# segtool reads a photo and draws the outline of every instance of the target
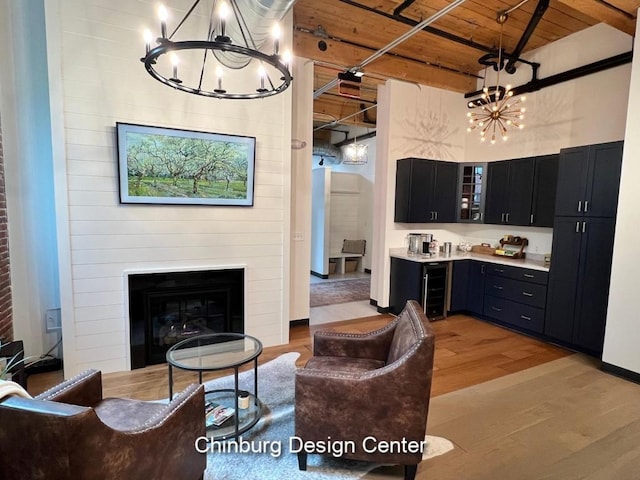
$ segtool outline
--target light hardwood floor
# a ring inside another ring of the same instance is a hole
[[[437,336],[433,387],[427,433],[450,439],[456,447],[452,452],[420,463],[417,480],[640,480],[640,386],[600,371],[595,359],[561,349],[466,316],[458,315],[433,323]],[[154,366],[142,370],[104,375],[105,395],[152,399],[167,397],[166,366]],[[311,356],[311,336],[315,330],[331,327],[343,331],[369,331],[390,322],[391,316],[376,316],[367,318],[317,327],[293,327],[289,345],[267,348],[260,360],[265,362],[285,352],[296,351],[302,353],[298,362],[301,366]],[[398,467],[380,467],[365,476],[366,480],[388,480],[402,478],[402,469]],[[34,392],[60,380],[48,374],[30,378],[30,389]],[[193,374],[180,379],[183,385],[194,380]]]
[[[432,396],[436,396],[554,360],[568,354],[566,350],[555,347],[526,336],[462,315],[455,315],[443,320],[432,323],[436,334],[436,347]],[[166,365],[157,365],[136,370],[102,375],[104,396],[133,398],[145,400],[164,398],[168,396],[168,377]],[[313,326],[297,326],[290,329],[290,341],[287,345],[265,348],[259,359],[260,363],[270,361],[283,353],[295,351],[301,354],[297,364],[303,366],[312,354],[312,335],[316,330],[333,329],[349,332],[366,332],[382,327],[394,318],[390,315],[377,315],[359,319]],[[61,372],[53,372],[29,377],[28,389],[33,395],[62,381]],[[192,382],[197,382],[197,374],[174,369],[175,392]],[[206,374],[205,380],[228,374],[230,370],[215,374]]]

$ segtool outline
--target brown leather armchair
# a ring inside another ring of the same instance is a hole
[[[202,478],[206,465],[206,456],[196,452],[194,445],[197,436],[205,436],[204,390],[201,385],[191,385],[167,404],[116,398],[102,399],[101,372],[92,370],[80,374],[32,399],[11,396],[0,401],[0,476],[6,480],[21,480],[44,479],[49,480],[164,479],[169,480]]]
[[[338,452],[337,448],[344,450],[344,458],[387,464],[405,465],[405,479],[413,479],[422,458],[433,370],[434,335],[430,324],[417,301],[409,301],[398,317],[384,328],[365,334],[329,332],[317,332],[314,336],[314,354],[305,367],[296,371],[295,434],[299,439],[297,444],[299,469],[306,470],[307,454]]]

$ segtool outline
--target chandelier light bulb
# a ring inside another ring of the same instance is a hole
[[[215,73],[217,81],[217,89],[214,90],[215,93],[221,94],[226,93],[226,89],[225,91],[222,86],[223,70],[221,66],[217,64],[215,71]]]
[[[167,37],[167,27],[166,23],[168,18],[168,11],[164,5],[160,4],[157,9],[158,17],[160,21],[161,25],[161,38],[166,39]]]
[[[166,7],[162,4],[160,4],[157,9],[158,17],[161,22],[166,22],[168,19],[168,11]]]
[[[172,74],[173,72],[172,77],[170,80],[176,83],[181,83],[181,80],[179,80],[178,73],[179,58],[177,54],[173,53],[171,55],[171,62],[173,69]]]
[[[151,48],[151,43],[153,40],[153,35],[151,31],[148,29],[146,27],[143,31],[143,38],[145,43],[146,53],[148,54]]]
[[[229,5],[225,2],[220,2],[220,4],[218,10],[218,17],[219,17],[221,21],[226,21],[228,18],[230,14],[230,9]]]
[[[285,65],[288,67],[290,66],[292,61],[293,57],[291,50],[288,49],[283,52],[282,59]]]
[[[279,43],[281,35],[281,29],[280,24],[277,22],[273,24],[272,31],[272,36],[274,40],[274,55],[278,55],[279,53]]]
[[[256,90],[258,91],[256,92],[262,92],[266,91],[265,87],[265,83],[266,71],[263,65],[260,65],[258,69],[258,73],[260,80],[260,88]]]
[[[231,42],[230,38],[226,36],[226,22],[230,14],[230,8],[228,4],[224,1],[220,3],[218,9],[218,16],[220,20],[220,35],[216,37],[216,41],[227,43]]]

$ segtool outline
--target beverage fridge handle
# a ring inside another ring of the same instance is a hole
[[[423,310],[426,316],[427,313],[427,309],[428,291],[428,275],[425,271],[424,278],[423,301]]]

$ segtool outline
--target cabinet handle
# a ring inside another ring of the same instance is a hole
[[[528,320],[526,321],[531,321],[531,317],[529,317],[525,315],[521,315],[521,319]]]
[[[438,211],[433,212],[435,213],[435,220],[438,220]]]
[[[580,212],[582,211],[582,201],[580,201],[579,200],[578,205],[577,211]]]
[[[503,311],[501,310],[503,309],[499,308],[492,306],[492,310],[499,312]]]
[[[531,214],[530,217],[530,223],[533,224],[534,222],[534,214]]]
[[[532,293],[523,291],[522,294],[527,297],[533,297],[533,294]]]
[[[587,201],[585,201],[584,204],[584,212],[588,212],[588,206],[589,202]]]
[[[423,297],[424,299],[423,310],[426,316],[427,312],[428,294],[428,274],[425,273],[424,278],[424,288]]]
[[[485,274],[485,265],[481,265],[481,274]]]
[[[534,275],[525,273],[525,274],[522,275],[526,278],[534,278]]]
[[[510,222],[509,221],[509,219],[510,213],[506,213],[506,223]]]
[[[504,219],[505,215],[503,212],[501,215],[501,221],[503,224],[505,220]]]
[[[575,232],[578,233],[580,232],[580,222],[576,222],[576,228]]]
[[[483,212],[480,212],[479,215],[479,220],[482,221],[483,219],[483,214],[484,216]]]
[[[582,233],[585,233],[586,231],[586,222],[582,222]]]
[[[501,269],[496,267],[495,269],[494,267],[494,271],[500,273],[504,273],[504,269]]]
[[[494,285],[493,284],[493,288],[500,290],[503,290],[503,287],[502,286]]]

